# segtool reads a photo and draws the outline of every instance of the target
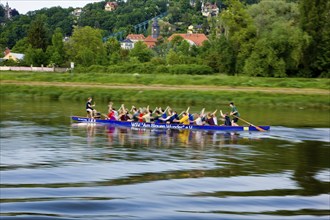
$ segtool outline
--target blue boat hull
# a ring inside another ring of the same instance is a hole
[[[259,130],[255,127],[251,126],[221,126],[199,125],[190,125],[176,124],[154,123],[137,122],[117,121],[112,120],[96,119],[92,119],[84,117],[75,116],[71,116],[71,119],[76,122],[83,123],[97,123],[113,125],[121,126],[126,127],[145,128],[164,129],[177,129],[182,130],[180,129],[199,130],[224,131],[257,131]],[[269,130],[271,126],[257,126],[265,130]]]

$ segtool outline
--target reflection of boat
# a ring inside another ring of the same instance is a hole
[[[160,129],[177,129],[182,130],[186,129],[191,130],[203,130],[224,131],[258,131],[256,127],[250,126],[220,126],[198,125],[189,125],[177,124],[155,123],[134,122],[120,121],[109,120],[99,119],[92,119],[84,117],[75,116],[71,116],[71,119],[76,122],[87,123],[91,124],[98,123],[112,125],[127,127],[145,128]],[[271,126],[258,126],[261,128],[265,130],[269,130]]]
[[[89,144],[92,144],[99,137],[106,136],[108,141],[108,146],[130,146],[139,147],[143,146],[154,147],[164,147],[183,146],[188,147],[188,146],[201,148],[213,146],[217,146],[222,147],[229,144],[234,145],[248,141],[250,139],[242,138],[237,132],[219,131],[191,130],[185,129],[181,130],[175,129],[156,129],[129,127],[124,127],[116,125],[95,123],[71,123],[72,129],[71,131],[73,135],[80,135],[84,136],[87,134]]]

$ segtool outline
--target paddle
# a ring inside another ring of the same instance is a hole
[[[183,111],[177,116],[179,117],[185,112]]]
[[[158,107],[156,107],[152,113],[153,115],[158,109]]]
[[[190,108],[189,106],[186,111],[183,111],[177,116],[179,117],[185,112],[188,114],[189,114],[189,110]]]
[[[164,111],[165,114],[166,112],[170,107],[168,105]]]
[[[119,113],[121,109],[124,111],[125,111],[125,107],[123,103],[120,108],[118,110]]]
[[[246,123],[254,127],[258,130],[264,132],[265,130],[260,127],[254,125],[241,118],[237,116],[233,115],[235,117],[239,119],[240,120],[241,120]]]
[[[205,109],[206,108],[203,108],[200,113],[200,117],[203,117]]]

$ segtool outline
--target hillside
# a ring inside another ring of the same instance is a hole
[[[91,3],[82,8],[82,13],[76,14],[74,8],[65,9],[60,7],[45,8],[40,10],[31,11],[25,15],[21,15],[14,9],[12,9],[12,15],[11,19],[5,19],[5,5],[0,4],[0,37],[0,50],[3,51],[5,47],[13,48],[17,42],[27,36],[29,25],[39,17],[45,15],[45,23],[48,31],[48,35],[52,36],[56,28],[60,27],[65,36],[71,36],[75,26],[83,27],[88,26],[94,27],[103,30],[103,35],[107,36],[112,33],[119,31],[125,30],[129,33],[135,32],[132,27],[157,15],[167,12],[167,17],[163,19],[172,24],[176,24],[176,29],[184,31],[191,24],[205,24],[206,18],[201,15],[201,3],[197,0],[194,1],[186,0],[177,1],[173,0],[146,0],[142,1],[138,0],[131,0],[125,1],[117,0],[119,8],[111,12],[105,11],[104,7],[107,1]],[[221,8],[225,6],[221,0],[211,1],[215,3]],[[258,2],[260,0],[243,0],[241,1],[250,4]],[[190,5],[190,2],[195,2],[195,5]]]
[[[238,75],[272,77],[329,77],[330,69],[329,43],[330,39],[330,24],[327,20],[330,3],[326,0],[319,0],[318,6],[309,0],[239,0],[203,2],[199,0],[143,0],[114,1],[115,8],[106,9],[106,1],[89,4],[78,10],[73,8],[65,9],[58,7],[33,11],[21,16],[17,11],[8,18],[3,16],[3,10],[0,10],[0,50],[4,51],[7,46],[13,52],[25,57],[17,63],[7,58],[2,61],[0,65],[45,66],[70,67],[70,63],[74,61],[77,72],[130,73],[142,73],[155,74],[160,73],[183,74],[210,74],[221,73],[231,75]],[[121,42],[130,33],[140,34],[144,40]],[[160,15],[157,20],[151,19]],[[179,36],[177,33],[186,33]]]

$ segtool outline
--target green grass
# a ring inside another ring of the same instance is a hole
[[[249,92],[197,91],[178,91],[172,90],[168,91],[164,90],[157,90],[149,91],[133,89],[115,89],[93,88],[88,89],[73,87],[53,87],[17,85],[2,84],[1,86],[0,93],[1,97],[12,97],[19,98],[40,99],[63,100],[70,100],[85,101],[87,97],[92,96],[96,100],[104,102],[108,102],[109,100],[121,103],[129,102],[134,103],[156,103],[166,105],[175,105],[175,104],[204,106],[217,104],[222,105],[227,105],[229,101],[234,101],[238,103],[244,103],[244,105],[273,106],[287,106],[313,108],[319,108],[330,109],[329,96],[325,95],[308,95],[300,94],[280,95],[271,93]]]
[[[134,102],[157,103],[166,105],[170,104],[201,105],[205,105],[217,103],[222,104],[227,104],[230,100],[248,105],[289,106],[324,108],[329,109],[330,105],[329,95],[301,94],[280,94],[256,92],[218,91],[195,91],[155,90],[149,91],[133,89],[123,89],[85,88],[51,86],[47,87],[43,86],[35,86],[13,85],[3,83],[0,86],[0,95],[8,97],[20,97],[38,99],[71,100],[85,101],[87,97],[92,96],[98,100],[107,102],[109,100],[121,102]],[[0,74],[0,80],[11,80],[27,82],[74,82],[89,83],[112,84],[136,84],[153,85],[157,84],[168,85],[190,85],[211,86],[250,87],[283,88],[299,88],[322,89],[326,90],[330,88],[330,79],[316,79],[294,78],[279,79],[277,78],[257,78],[238,76],[214,75],[182,75],[160,74],[139,74],[141,75],[125,74],[88,73],[76,73],[72,75],[69,73],[54,73],[6,72],[1,71]]]
[[[258,87],[281,88],[303,88],[326,89],[330,89],[330,79],[290,78],[265,78],[257,77],[235,76],[230,76],[218,74],[216,75],[182,75],[160,74],[140,74],[136,75],[132,74],[120,74],[98,73],[77,73],[73,74],[67,73],[44,73],[18,72],[2,71],[0,74],[0,80],[36,81],[53,82],[75,82],[98,83],[106,84],[110,83],[115,84],[137,84],[150,85],[154,84],[173,85],[193,85],[216,86],[226,86],[237,87],[241,86],[248,87]]]

